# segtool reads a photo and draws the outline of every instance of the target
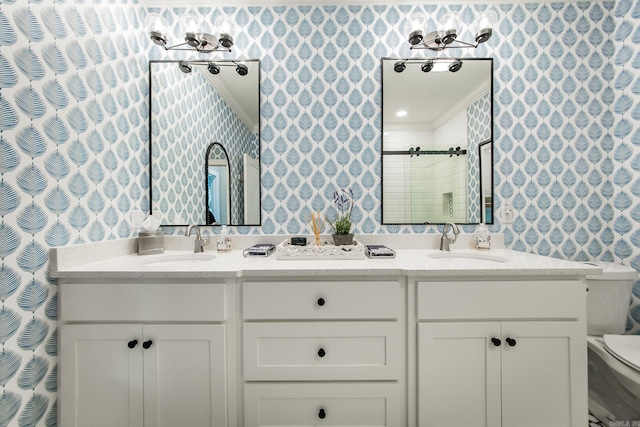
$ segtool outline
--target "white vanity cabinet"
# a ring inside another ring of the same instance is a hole
[[[71,427],[172,427],[183,425],[198,427],[227,426],[225,308],[225,285],[221,283],[85,283],[62,282],[61,287],[60,421],[60,426]]]
[[[399,426],[405,423],[405,415],[401,411],[404,393],[405,359],[405,287],[400,280],[337,280],[323,281],[306,280],[258,281],[245,282],[242,289],[243,325],[244,427],[319,425],[362,426]]]
[[[522,281],[497,281],[435,282],[417,281],[418,393],[417,403],[419,427],[474,426],[499,427],[534,426],[557,427],[581,427],[587,424],[586,385],[586,328],[585,321],[586,286],[581,280]]]

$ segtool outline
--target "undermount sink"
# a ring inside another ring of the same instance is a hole
[[[186,266],[195,264],[196,265],[210,261],[216,258],[215,254],[199,253],[189,253],[191,254],[169,255],[161,255],[141,264],[148,266],[178,266],[176,265]]]
[[[508,261],[508,259],[504,257],[499,256],[488,253],[469,251],[462,252],[460,251],[443,251],[429,254],[428,257],[435,259],[450,259],[463,261],[476,260],[488,261],[500,263],[504,263]]]

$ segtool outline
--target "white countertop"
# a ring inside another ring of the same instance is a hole
[[[429,238],[421,237],[426,243],[422,249],[396,249],[396,257],[392,259],[336,260],[277,260],[274,254],[266,258],[253,257],[244,258],[240,249],[224,253],[208,250],[202,255],[210,259],[176,263],[164,262],[172,258],[194,253],[192,247],[193,239],[172,236],[165,239],[165,254],[138,256],[136,239],[131,239],[63,247],[52,249],[50,259],[50,275],[55,278],[76,279],[198,279],[245,277],[295,277],[352,276],[391,276],[464,277],[484,278],[507,276],[540,276],[547,277],[585,276],[589,274],[601,274],[602,268],[592,265],[504,249],[492,249],[488,251],[478,251],[469,247],[469,243],[463,239],[458,248],[452,247],[451,254],[466,257],[476,255],[502,258],[503,262],[470,258],[431,258],[444,254],[434,247],[432,240],[437,236]],[[243,246],[233,243],[243,249],[255,243],[256,235],[251,241],[245,240]],[[381,243],[379,238],[375,238],[375,242],[366,243]],[[390,243],[382,243],[394,248]],[[260,242],[269,241],[263,238]]]

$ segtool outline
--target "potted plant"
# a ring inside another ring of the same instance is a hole
[[[353,224],[351,216],[355,202],[354,202],[352,189],[348,188],[349,189],[342,189],[334,192],[333,202],[335,213],[335,219],[332,221],[327,215],[326,219],[332,228],[334,232],[332,235],[334,242],[336,246],[353,244],[353,234],[350,232]]]

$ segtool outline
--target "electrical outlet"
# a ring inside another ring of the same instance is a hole
[[[134,210],[130,212],[131,225],[132,229],[140,229],[145,218],[144,212],[143,212],[139,210]]]
[[[507,224],[512,224],[514,219],[514,211],[513,207],[509,202],[505,202],[502,207],[501,210],[501,217],[502,223]]]

